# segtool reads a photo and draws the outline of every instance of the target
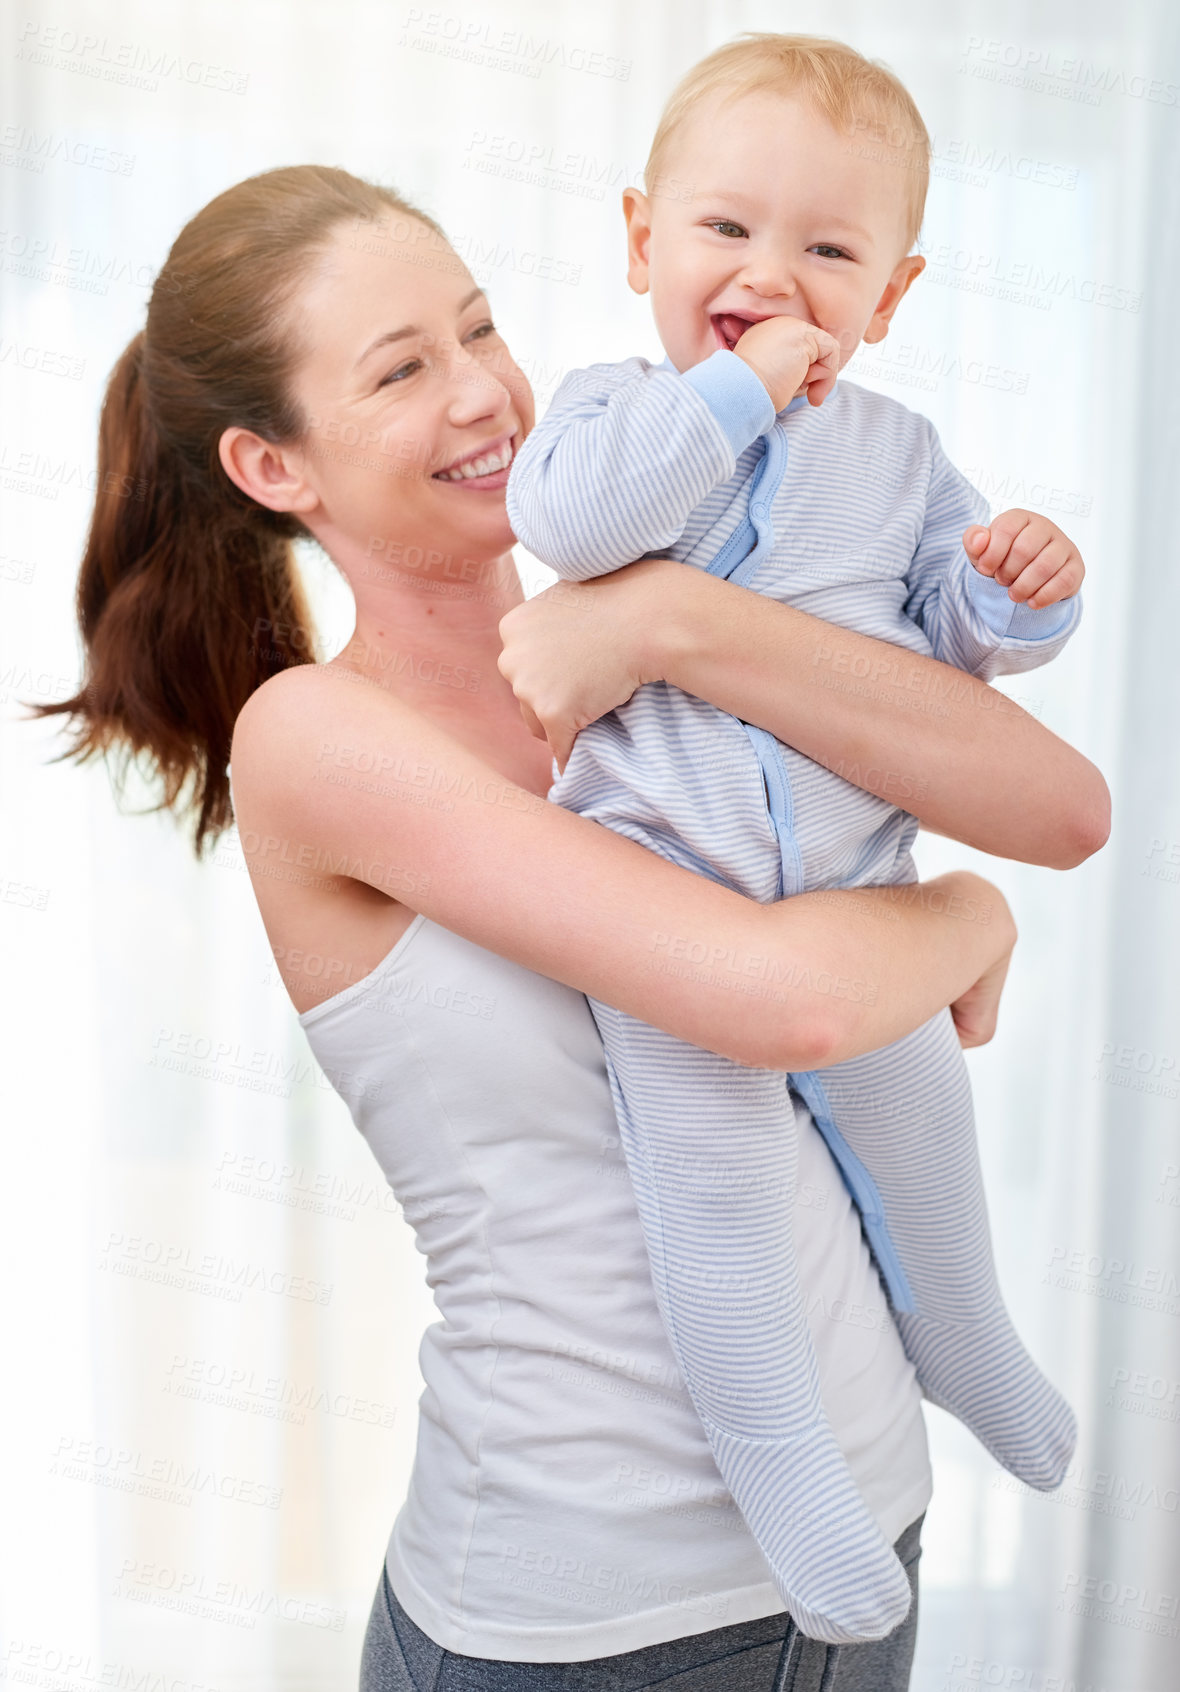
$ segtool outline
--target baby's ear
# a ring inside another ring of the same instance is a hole
[[[862,338],[865,343],[872,344],[885,339],[894,312],[912,283],[925,267],[925,258],[912,253],[898,262],[876,307]]]
[[[647,196],[632,186],[623,191],[622,202],[627,231],[628,263],[627,277],[630,288],[638,294],[647,294],[649,285],[649,250],[651,235],[651,207]]]

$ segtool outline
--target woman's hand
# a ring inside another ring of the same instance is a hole
[[[1101,847],[1110,831],[1110,796],[1097,769],[1002,693],[938,660],[859,634],[689,566],[663,559],[662,601],[648,662],[656,677],[763,729],[851,783],[911,812],[924,826],[989,853],[1056,868],[1072,868]]]
[[[533,735],[548,741],[560,770],[564,771],[575,739],[581,729],[627,701],[641,684],[660,678],[651,634],[661,614],[661,573],[680,568],[662,560],[641,560],[619,571],[582,583],[559,582],[509,611],[498,625],[503,648],[497,665],[520,702],[522,714]]]
[[[755,1068],[807,1072],[890,1045],[966,994],[1010,950],[1014,932],[1002,895],[985,879],[961,870],[912,886],[823,891],[759,905],[517,785],[405,701],[381,687],[363,687],[332,665],[302,665],[284,671],[256,690],[237,720],[232,751],[236,810],[243,835],[321,862],[345,860],[386,899],[393,884],[401,902],[473,943],[612,1005],[687,1042]],[[261,862],[253,868],[256,886],[273,887]]]
[[[951,1004],[950,1008],[961,1046],[965,1048],[978,1047],[991,1041],[996,1031],[999,1003],[1011,959],[1012,945],[990,965],[975,984]]]
[[[548,740],[562,769],[579,729],[627,700],[641,683],[662,680],[770,733],[862,789],[902,806],[926,827],[984,851],[1054,868],[1073,867],[1101,847],[1109,831],[1109,793],[1095,767],[997,690],[938,661],[842,628],[683,563],[647,559],[583,584],[558,584],[510,612],[499,627],[506,646],[500,664],[535,735]],[[889,679],[867,703],[858,690],[823,684],[873,673]]]
[[[958,870],[918,883],[874,887],[856,892],[800,894],[778,902],[771,910],[789,912],[797,928],[835,900],[861,899],[863,916],[861,933],[851,938],[848,953],[838,954],[827,940],[836,967],[844,963],[851,979],[872,985],[875,991],[832,994],[825,1012],[829,1046],[814,1067],[824,1068],[870,1049],[873,1037],[883,1046],[913,1030],[926,1018],[914,1014],[919,1003],[950,1008],[962,1047],[985,1045],[995,1034],[999,1001],[1018,933],[1008,904],[998,887],[973,872]],[[905,975],[907,957],[912,974]]]

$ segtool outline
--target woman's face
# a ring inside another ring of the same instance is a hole
[[[415,575],[456,575],[465,561],[479,562],[499,556],[514,543],[504,507],[508,466],[535,419],[531,390],[493,324],[486,298],[454,251],[428,227],[391,210],[387,220],[340,225],[300,295],[294,324],[306,350],[293,384],[308,423],[302,446],[305,479],[320,499],[306,522],[337,563],[380,556],[386,570],[402,556]]]

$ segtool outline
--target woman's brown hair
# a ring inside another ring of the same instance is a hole
[[[72,698],[36,707],[37,715],[67,715],[73,736],[66,757],[122,754],[123,763],[143,758],[163,784],[160,805],[191,816],[197,854],[233,822],[227,763],[235,719],[251,693],[275,672],[314,660],[312,630],[290,543],[304,529],[293,515],[265,510],[235,488],[219,462],[219,441],[224,429],[238,425],[277,445],[301,439],[307,427],[289,387],[299,349],[291,303],[311,260],[341,224],[367,225],[392,213],[424,224],[441,237],[437,224],[395,194],[335,168],[304,166],[271,171],[242,182],[214,199],[183,228],[154,284],[144,329],[133,338],[111,375],[100,417],[96,499],[78,581],[77,607],[85,654],[84,681]]]

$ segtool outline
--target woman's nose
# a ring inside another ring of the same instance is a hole
[[[461,343],[456,343],[447,367],[450,389],[448,406],[455,421],[475,421],[485,416],[493,416],[505,409],[511,398],[508,388],[495,368],[494,359],[469,352]]]

